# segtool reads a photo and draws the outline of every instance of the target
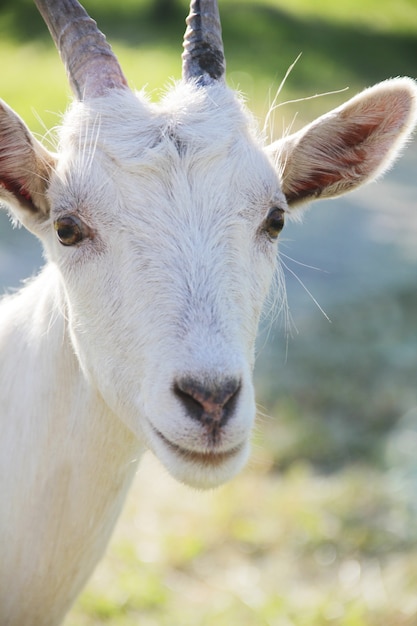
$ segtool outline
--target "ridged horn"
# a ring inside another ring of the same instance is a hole
[[[112,89],[127,88],[127,83],[119,64],[106,39],[97,26],[77,0],[34,0],[49,30],[66,68],[72,90],[76,99],[81,100],[101,96]]]
[[[223,80],[225,72],[225,62],[218,5],[216,0],[191,0],[189,16],[186,21],[187,27],[183,42],[184,51],[182,57],[183,61],[182,70],[183,79],[187,81],[195,79],[201,84],[209,84],[214,81]]]

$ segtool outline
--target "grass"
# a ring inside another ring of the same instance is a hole
[[[235,623],[244,626],[413,626],[417,617],[417,604],[414,591],[417,580],[417,563],[410,555],[416,540],[414,513],[402,499],[402,490],[395,475],[381,473],[364,466],[348,467],[333,475],[319,475],[309,464],[295,463],[283,474],[271,472],[271,458],[259,451],[256,462],[231,484],[209,494],[195,493],[171,480],[151,457],[146,458],[107,554],[64,626],[94,626],[107,624],[129,626],[139,623],[143,626],[229,626]]]
[[[263,397],[269,412],[281,419],[263,419],[256,437],[252,466],[230,484],[210,493],[196,493],[172,481],[151,457],[146,457],[106,556],[65,622],[65,626],[210,626],[412,626],[417,623],[417,564],[412,555],[416,540],[414,494],[416,485],[414,451],[416,415],[407,415],[390,431],[391,408],[386,375],[374,365],[387,360],[386,346],[380,343],[387,317],[358,333],[356,341],[368,345],[379,323],[378,337],[360,363],[346,362],[353,331],[345,314],[343,327],[334,327],[326,363],[318,363],[323,350],[304,348],[299,357],[297,374],[307,382],[302,392],[292,389],[290,397],[264,386]],[[414,75],[417,55],[417,6],[414,0],[352,0],[348,1],[312,0],[224,0],[220,2],[230,84],[247,93],[250,106],[259,116],[264,115],[285,72],[300,52],[304,53],[283,89],[284,101],[350,86],[351,93],[375,81],[400,74]],[[58,124],[70,95],[61,63],[30,0],[7,1],[1,3],[0,20],[1,95],[39,135]],[[90,0],[85,3],[111,41],[132,86],[146,85],[155,96],[171,76],[178,79],[186,0],[173,0],[170,18],[157,24],[152,0]],[[280,111],[287,125],[298,109],[300,119],[310,119],[344,100],[345,94],[282,107]],[[350,420],[346,408],[366,404],[363,424]],[[414,372],[412,364],[398,371],[398,393],[407,394],[400,384]],[[405,333],[405,320],[398,321],[404,345],[414,346],[416,338]],[[366,394],[377,400],[368,407]],[[319,343],[325,341],[317,330]]]

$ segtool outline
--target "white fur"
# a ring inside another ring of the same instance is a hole
[[[15,295],[3,298],[0,307],[0,503],[0,621],[3,626],[58,625],[105,549],[142,451],[149,447],[176,478],[197,487],[212,487],[234,476],[247,460],[255,407],[251,376],[258,320],[276,267],[276,246],[264,231],[265,218],[274,204],[288,210],[280,179],[289,176],[295,189],[298,139],[288,138],[288,149],[272,147],[267,156],[238,97],[222,85],[204,87],[181,83],[157,106],[125,89],[73,106],[64,120],[57,156],[36,151],[36,159],[22,122],[4,108],[0,139],[7,146],[6,171],[31,191],[36,179],[38,199],[30,210],[20,196],[8,187],[0,193],[19,219],[43,241],[47,262],[40,275]],[[201,423],[189,417],[173,392],[173,381],[186,375],[209,381],[237,377],[243,384],[232,418],[222,428],[217,444],[211,444]],[[93,235],[77,246],[65,247],[58,242],[53,225],[58,215],[78,214]],[[387,89],[408,94],[409,107],[395,137],[408,135],[415,121],[415,85],[395,80]],[[383,152],[379,143],[372,148],[372,159],[379,150],[379,169],[393,156],[391,147]],[[302,153],[303,184],[317,164]],[[332,167],[337,169],[338,156],[331,152]],[[39,173],[28,175],[28,160]],[[278,153],[285,156],[277,168],[274,163]],[[38,191],[41,176],[45,195]]]

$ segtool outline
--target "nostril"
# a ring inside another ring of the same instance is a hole
[[[203,406],[189,391],[185,391],[184,386],[175,383],[174,388],[174,393],[179,399],[189,415],[196,419],[201,420],[203,416],[204,410]]]
[[[241,387],[241,380],[233,378],[224,379],[220,381],[202,381],[189,377],[178,379],[174,384],[173,389],[174,393],[181,402],[188,415],[194,419],[207,423],[212,423],[214,422],[224,424],[234,412]]]

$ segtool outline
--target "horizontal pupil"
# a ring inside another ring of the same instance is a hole
[[[75,218],[69,217],[68,217],[57,220],[55,223],[55,228],[58,238],[63,245],[72,245],[78,243],[83,237],[82,229],[81,226]]]
[[[76,234],[75,233],[74,227],[68,226],[66,226],[58,228],[58,236],[61,238],[67,239],[72,237]]]

